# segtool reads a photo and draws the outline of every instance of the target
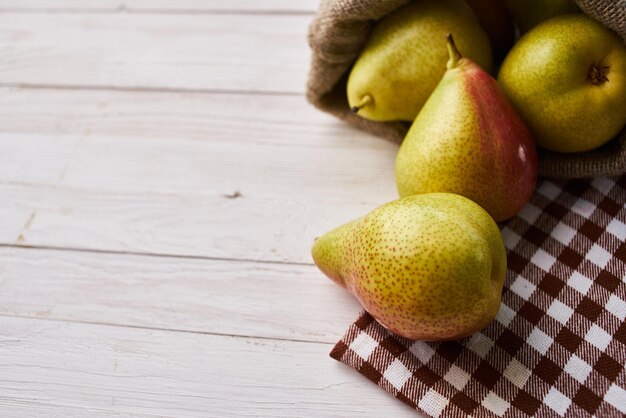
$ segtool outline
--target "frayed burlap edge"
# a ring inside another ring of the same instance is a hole
[[[411,0],[322,0],[318,11],[310,27],[308,40],[312,50],[312,58],[307,87],[307,98],[314,106],[335,116],[362,130],[400,144],[411,124],[402,122],[372,122],[352,113],[349,109],[345,92],[346,81],[350,68],[367,40],[372,23]],[[626,172],[626,128],[614,139],[603,147],[590,152],[575,154],[563,154],[539,150],[539,170],[541,176],[559,178],[578,178],[605,175],[618,175]],[[583,11],[616,32],[626,41],[626,0],[576,0]]]

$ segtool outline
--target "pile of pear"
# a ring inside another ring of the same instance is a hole
[[[498,223],[511,218],[529,201],[535,189],[538,167],[537,146],[564,154],[585,151],[602,146],[626,126],[626,47],[616,34],[580,12],[571,0],[533,0],[534,7],[525,7],[520,0],[414,0],[376,23],[365,46],[353,66],[347,82],[347,98],[353,112],[371,121],[406,121],[412,123],[397,155],[395,176],[399,199],[376,208],[367,215],[328,232],[313,243],[312,258],[323,273],[351,293],[380,324],[400,336],[415,340],[443,341],[465,337],[487,326],[497,315],[506,274],[506,252]],[[497,81],[490,74],[494,63],[502,60]],[[523,34],[515,43],[513,22]]]

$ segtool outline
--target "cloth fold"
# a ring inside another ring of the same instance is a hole
[[[604,177],[591,180],[542,180],[529,204],[514,218],[501,227],[508,254],[508,269],[500,310],[496,318],[487,328],[465,339],[440,343],[412,341],[394,335],[381,326],[367,312],[362,314],[332,350],[331,357],[352,367],[395,397],[431,417],[522,417],[526,416],[621,417],[626,415],[626,190],[626,176]]]

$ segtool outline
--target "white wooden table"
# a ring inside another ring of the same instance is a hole
[[[318,0],[0,0],[0,417],[183,416],[360,416],[413,416],[414,412],[350,369],[327,355],[360,310],[356,302],[322,275],[311,263],[309,248],[314,237],[396,197],[392,170],[397,146],[355,130],[309,106],[303,97],[309,57],[305,34]]]

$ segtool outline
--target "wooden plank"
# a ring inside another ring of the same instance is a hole
[[[98,12],[166,12],[170,13],[181,12],[214,12],[218,11],[233,12],[305,12],[312,13],[318,8],[319,0],[230,0],[226,2],[222,0],[178,0],[174,2],[170,0],[57,0],[53,2],[46,0],[0,0],[0,10],[38,11],[51,12],[55,11]]]
[[[35,418],[39,417],[44,418],[66,418],[70,417],[91,418],[126,417],[127,418],[151,418],[162,417],[162,415],[146,414],[138,414],[126,412],[121,413],[88,407],[76,407],[68,404],[60,405],[36,401],[38,400],[24,400],[12,399],[8,401],[0,395],[0,407],[2,411],[12,418]]]
[[[0,248],[0,258],[5,261],[0,274],[0,315],[5,315],[191,331],[196,332],[335,343],[362,309],[356,300],[312,266],[179,258],[11,248]]]
[[[315,237],[333,227],[369,212],[373,208],[396,197],[392,171],[397,146],[353,129],[312,108],[299,97],[204,94],[22,89],[2,89],[0,93],[0,182],[5,183],[0,189],[4,222],[0,222],[0,239],[4,244],[18,242],[28,245],[64,246],[93,249],[281,261],[310,262],[309,245]],[[21,230],[31,214],[37,214],[25,232]],[[237,190],[243,196],[229,199]]]
[[[242,14],[194,15],[92,14],[24,14],[7,12],[0,15],[0,84],[21,84],[130,88],[210,90],[263,92],[272,91],[299,94],[304,92],[310,52],[306,40],[307,27],[311,19],[310,15],[268,15],[262,17]]]
[[[332,416],[416,416],[413,411],[352,370],[333,361],[328,356],[331,345],[323,344],[241,338],[113,327],[0,317],[0,409],[10,416],[14,408],[23,408],[25,403],[30,403],[29,416],[36,416],[39,408],[53,407],[65,412],[62,416],[75,416],[77,410],[104,411],[114,414],[138,414],[185,417],[190,416],[309,416],[313,417]]]
[[[1,89],[0,95],[0,180],[47,184],[64,184],[72,187],[141,192],[230,194],[238,190],[245,196],[259,195],[311,200],[332,199],[380,204],[396,197],[393,175],[397,146],[359,131],[313,108],[301,97],[259,95],[126,92],[34,89]]]
[[[106,192],[68,188],[14,185],[0,185],[0,201],[4,202],[2,212],[10,215],[0,220],[0,243],[33,246],[45,246],[156,254],[304,263],[311,264],[310,246],[317,236],[339,225],[369,212],[371,206],[354,202],[321,201],[289,198],[246,197],[231,199],[219,195],[153,194]]]
[[[19,206],[13,202],[5,200],[10,195],[5,191],[0,191],[0,220],[0,243],[8,244],[16,242],[20,234],[29,223],[32,212],[29,208],[23,205]],[[0,260],[0,270],[2,263]]]

